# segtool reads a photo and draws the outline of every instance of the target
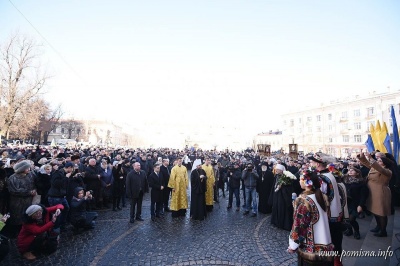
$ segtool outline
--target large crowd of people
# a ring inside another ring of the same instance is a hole
[[[371,230],[376,237],[386,237],[387,217],[394,212],[394,199],[400,177],[397,164],[390,154],[378,152],[359,154],[357,158],[336,158],[320,152],[294,158],[281,153],[263,156],[251,149],[240,151],[225,151],[185,149],[181,150],[165,148],[155,149],[131,149],[85,148],[81,147],[65,148],[38,146],[34,147],[3,147],[0,162],[0,214],[0,227],[5,224],[0,240],[2,244],[10,238],[16,238],[18,250],[26,260],[35,260],[39,255],[54,252],[57,248],[60,236],[66,230],[73,230],[78,233],[94,228],[99,208],[117,212],[129,206],[130,210],[129,223],[143,222],[142,211],[149,211],[153,222],[170,212],[173,218],[184,216],[189,208],[191,220],[204,220],[213,209],[213,205],[228,193],[227,212],[233,209],[250,217],[256,217],[259,213],[271,214],[271,225],[290,232],[288,252],[298,252],[300,261],[325,260],[327,264],[340,265],[339,257],[320,258],[316,255],[320,250],[341,252],[343,235],[361,239],[357,219],[373,214],[378,225]],[[150,210],[142,210],[143,196],[150,191]],[[0,258],[4,258],[9,250],[0,246]]]

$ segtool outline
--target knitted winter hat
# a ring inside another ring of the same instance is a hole
[[[16,174],[17,173],[22,173],[28,169],[30,168],[31,164],[26,160],[24,160],[20,162],[15,164],[13,168]]]
[[[26,211],[26,214],[29,216],[33,215],[35,213],[40,210],[42,210],[42,207],[38,205],[32,205],[28,207]]]

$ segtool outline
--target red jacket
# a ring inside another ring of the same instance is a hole
[[[34,241],[35,237],[53,228],[55,224],[51,220],[51,215],[58,209],[62,210],[65,207],[61,204],[59,204],[54,206],[46,208],[47,212],[43,219],[43,224],[39,225],[36,223],[24,223],[20,232],[17,239],[17,246],[20,253],[22,254],[29,251],[29,248],[32,242]]]

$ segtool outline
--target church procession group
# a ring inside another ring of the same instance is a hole
[[[243,215],[257,216],[258,212],[271,214],[271,224],[278,228],[290,231],[287,252],[292,253],[297,252],[299,260],[304,265],[318,263],[325,265],[342,265],[341,258],[343,235],[361,239],[357,218],[363,218],[367,215],[374,215],[377,226],[371,230],[377,238],[386,237],[387,216],[393,214],[392,189],[399,178],[397,165],[391,154],[382,152],[362,153],[355,158],[343,162],[332,156],[320,152],[306,156],[300,161],[295,161],[289,157],[278,159],[271,157],[258,160],[250,157],[244,161],[232,161],[228,164],[224,163],[225,155],[214,162],[207,158],[204,164],[195,161],[191,174],[191,193],[190,218],[203,220],[212,209],[213,201],[217,201],[220,188],[224,192],[224,181],[229,191],[228,211],[232,208],[234,194],[236,198],[236,211],[240,211],[240,188],[243,192],[244,208]],[[188,206],[185,190],[188,184],[187,172],[178,159],[178,163],[172,170],[169,185],[172,189],[171,210],[178,213],[172,216],[184,215]]]
[[[3,196],[0,207],[2,213],[10,212],[10,222],[7,215],[0,217],[2,226],[7,222],[6,231],[18,234],[17,247],[25,259],[34,260],[38,255],[57,250],[60,235],[72,224],[74,230],[94,228],[98,214],[95,210],[107,208],[112,204],[112,211],[130,208],[129,223],[142,222],[142,205],[144,194],[150,192],[150,206],[151,220],[156,221],[170,212],[173,218],[185,217],[188,209],[190,220],[204,220],[213,209],[213,205],[228,193],[227,211],[242,211],[243,216],[256,217],[259,213],[270,214],[271,226],[288,231],[288,246],[284,247],[290,253],[297,253],[300,261],[305,264],[318,261],[325,265],[341,265],[340,257],[343,235],[361,239],[357,220],[365,215],[374,215],[377,226],[371,230],[377,238],[386,236],[387,217],[393,213],[393,197],[397,192],[399,178],[397,164],[389,153],[376,152],[359,154],[357,158],[340,161],[335,157],[319,152],[295,158],[282,154],[270,156],[261,156],[253,150],[231,152],[161,149],[114,150],[102,149],[69,149],[39,147],[35,150],[16,149],[3,152],[0,170],[4,175],[3,190],[8,192],[8,198]],[[335,255],[321,255],[321,251],[336,251]],[[8,253],[0,248],[3,258]]]

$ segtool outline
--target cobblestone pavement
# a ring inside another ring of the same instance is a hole
[[[295,255],[291,255],[286,252],[288,241],[288,232],[270,226],[270,216],[260,214],[256,217],[243,216],[242,211],[236,213],[235,208],[227,210],[227,198],[220,197],[220,203],[216,203],[213,210],[204,221],[198,221],[190,220],[188,211],[186,217],[172,218],[170,213],[166,213],[165,217],[159,218],[153,223],[150,218],[150,195],[146,193],[143,205],[143,222],[137,221],[133,224],[129,224],[129,207],[117,212],[109,210],[100,211],[95,229],[75,235],[70,230],[62,234],[58,251],[50,256],[42,257],[31,263],[24,260],[19,256],[15,246],[15,241],[12,242],[10,255],[0,265],[147,265],[283,265],[297,265],[297,259]]]

